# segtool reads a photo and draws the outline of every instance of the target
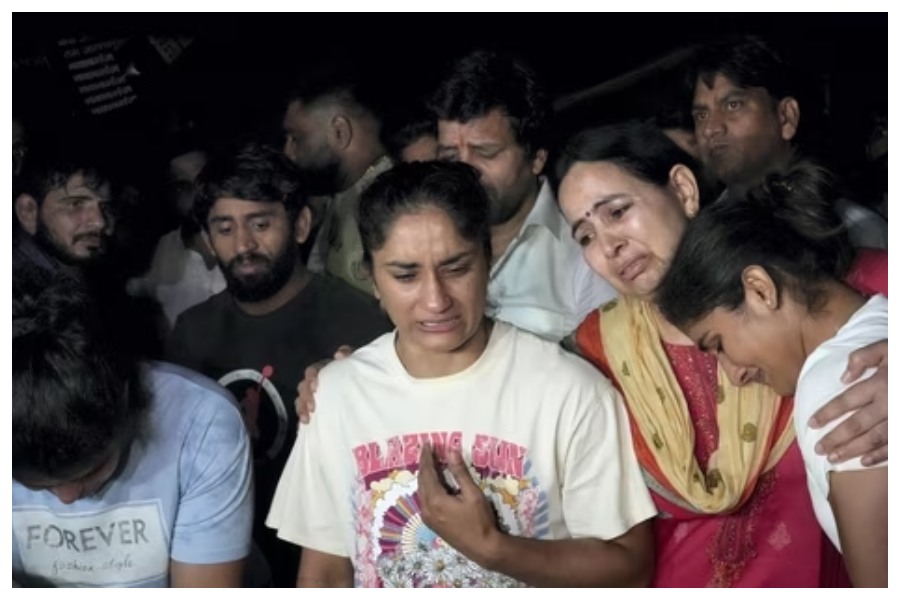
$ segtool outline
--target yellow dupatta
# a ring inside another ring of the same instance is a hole
[[[643,438],[643,443],[636,443],[639,452],[649,453],[656,466],[656,474],[642,459],[642,464],[659,483],[698,513],[721,513],[737,508],[752,492],[758,477],[776,465],[793,440],[792,399],[779,397],[771,388],[758,384],[737,387],[730,383],[722,369],[718,367],[718,403],[716,420],[719,432],[719,446],[710,456],[707,472],[703,473],[694,454],[695,432],[683,393],[663,347],[653,307],[644,301],[621,297],[601,308],[600,320],[603,348],[634,422],[633,433]]]

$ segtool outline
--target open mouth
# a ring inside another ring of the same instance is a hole
[[[421,320],[417,322],[419,328],[424,331],[430,333],[444,333],[454,330],[459,324],[462,319],[458,316],[438,319]]]

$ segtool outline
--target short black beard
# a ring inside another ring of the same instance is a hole
[[[273,261],[259,255],[251,253],[237,256],[226,264],[219,261],[220,266],[227,283],[228,290],[237,301],[249,303],[264,301],[272,297],[285,286],[293,274],[298,259],[297,248],[290,243]],[[267,262],[269,266],[268,270],[258,275],[248,278],[243,278],[234,274],[233,269],[240,260],[249,257]]]
[[[309,191],[309,194],[315,196],[332,195],[340,192],[339,183],[340,164],[336,159],[330,163],[312,168],[301,169],[303,177]]]
[[[60,245],[52,236],[42,221],[38,220],[36,231],[34,237],[35,243],[46,253],[58,261],[66,265],[73,266],[79,266],[92,265],[98,263],[105,256],[108,246],[108,239],[101,234],[103,245],[95,252],[87,257],[82,257],[73,255],[65,248]]]

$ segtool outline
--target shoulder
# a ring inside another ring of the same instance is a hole
[[[879,295],[870,299],[862,308],[857,311],[835,336],[823,343],[811,353],[805,362],[799,376],[795,396],[796,410],[803,423],[819,407],[849,387],[840,380],[840,376],[846,368],[849,356],[854,351],[867,345],[888,338],[888,313],[887,298]],[[869,377],[874,371],[870,370],[863,377]]]
[[[230,294],[227,289],[214,295],[202,302],[187,309],[177,318],[175,326],[175,331],[187,327],[191,327],[217,320],[232,306]]]
[[[152,362],[145,365],[145,382],[153,398],[153,405],[157,411],[166,414],[176,414],[182,416],[204,414],[208,416],[222,415],[226,418],[236,417],[240,419],[238,408],[231,394],[215,381],[195,371],[166,362]]]
[[[344,305],[361,307],[370,310],[378,310],[378,305],[373,297],[355,288],[341,279],[329,274],[319,274],[315,273],[310,283],[310,291],[319,296],[330,301],[336,301]]]
[[[315,297],[313,302],[322,316],[327,315],[332,323],[355,337],[341,340],[342,343],[358,343],[371,340],[375,335],[383,333],[392,328],[389,320],[378,304],[375,298],[355,288],[339,278],[329,275],[315,274],[310,284],[310,291]]]
[[[609,383],[600,372],[584,359],[562,348],[559,343],[546,340],[526,331],[506,323],[499,322],[494,326],[501,329],[496,333],[503,335],[494,351],[500,353],[511,352],[513,363],[519,372],[530,379],[538,381],[545,379],[555,385],[561,385],[570,389],[579,388],[590,389],[605,388]]]
[[[396,358],[394,347],[394,331],[380,335],[370,342],[356,349],[347,358],[332,361],[321,371],[320,376],[324,375],[330,378],[340,378],[355,376],[363,372],[375,370],[386,372],[390,370],[390,365]]]

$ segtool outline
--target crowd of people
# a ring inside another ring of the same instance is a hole
[[[13,345],[13,584],[25,586],[262,587],[519,587],[523,586],[814,587],[887,586],[887,223],[843,192],[835,178],[796,143],[801,107],[780,55],[758,37],[711,42],[690,59],[691,128],[669,128],[651,118],[584,128],[555,148],[550,100],[539,75],[517,56],[477,49],[455,61],[432,94],[400,122],[388,119],[367,79],[349,69],[306,73],[284,102],[282,149],[255,140],[180,149],[168,165],[179,215],[176,227],[161,238],[146,272],[123,277],[114,262],[123,188],[99,157],[74,144],[45,144],[14,160]]]

